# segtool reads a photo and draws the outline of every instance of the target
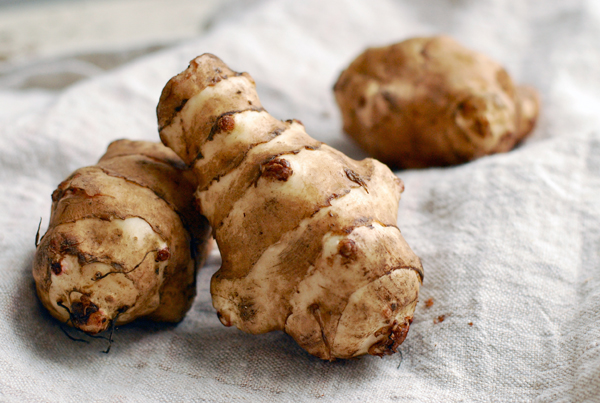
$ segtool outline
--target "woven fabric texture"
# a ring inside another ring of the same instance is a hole
[[[0,401],[9,402],[497,402],[600,402],[600,3],[593,1],[409,1],[377,0],[287,1],[259,2],[241,12],[221,17],[203,37],[138,59],[114,70],[56,92],[0,90],[0,228]],[[413,36],[445,33],[501,62],[517,81],[538,87],[544,107],[535,133],[516,150],[451,168],[396,172],[406,184],[397,222],[409,244],[422,260],[426,275],[413,324],[399,354],[380,359],[370,356],[330,363],[311,357],[283,332],[252,336],[221,325],[210,302],[209,281],[220,262],[217,250],[199,274],[198,297],[184,321],[177,326],[137,323],[118,328],[109,355],[104,340],[89,339],[89,344],[71,341],[37,301],[31,271],[35,235],[40,216],[47,224],[53,188],[76,168],[96,163],[110,141],[119,138],[158,140],[155,109],[163,85],[195,56],[208,51],[219,56],[235,70],[248,72],[255,78],[263,106],[279,119],[299,118],[311,135],[359,159],[365,155],[344,136],[331,89],[341,70],[367,46],[385,45]],[[431,297],[435,303],[429,309],[423,302]],[[442,314],[444,322],[433,323]]]

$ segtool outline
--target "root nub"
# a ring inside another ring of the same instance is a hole
[[[381,357],[385,355],[390,355],[396,353],[399,345],[403,343],[408,333],[410,325],[412,322],[412,317],[406,317],[404,323],[400,324],[396,321],[389,327],[385,327],[378,330],[375,334],[376,336],[380,334],[389,333],[386,338],[379,341],[371,346],[368,351],[369,354]]]

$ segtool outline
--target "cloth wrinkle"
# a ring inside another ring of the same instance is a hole
[[[135,58],[118,68],[97,75],[84,65],[65,64],[65,70],[91,76],[62,90],[18,89],[0,80],[0,199],[3,208],[0,217],[0,333],[0,400],[8,402],[182,402],[441,402],[600,402],[600,103],[600,7],[589,1],[466,2],[462,1],[414,2],[407,0],[343,0],[321,1],[266,0],[220,17],[200,37]],[[459,166],[394,172],[405,182],[397,226],[423,263],[425,278],[407,338],[396,355],[325,362],[306,353],[283,331],[252,336],[221,324],[212,305],[209,280],[221,263],[216,247],[198,274],[198,295],[186,318],[176,326],[142,321],[115,328],[110,354],[103,354],[105,339],[79,344],[68,339],[38,301],[31,272],[35,235],[41,216],[43,235],[49,216],[52,190],[75,169],[94,164],[112,140],[123,138],[159,141],[155,109],[163,86],[198,54],[212,52],[237,71],[248,71],[255,80],[262,105],[277,119],[300,119],[311,136],[360,160],[367,156],[345,136],[331,89],[342,69],[368,46],[384,46],[410,37],[444,33],[502,63],[516,82],[536,86],[542,98],[541,117],[532,135],[511,152],[486,157]],[[49,70],[56,74],[60,65],[51,63]],[[38,63],[28,74],[44,69]],[[18,83],[25,77],[15,72]]]

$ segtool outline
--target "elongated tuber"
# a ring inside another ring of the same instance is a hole
[[[392,166],[403,168],[418,168],[459,164],[490,154],[509,151],[533,130],[539,111],[538,93],[531,87],[515,85],[504,68],[484,55],[465,48],[449,37],[440,36],[427,38],[414,38],[389,46],[369,49],[356,58],[340,76],[333,90],[342,114],[344,131],[372,156]]]
[[[196,184],[191,173],[185,170],[185,165],[171,150],[158,143],[120,140],[112,143],[97,165],[79,169],[59,185],[52,195],[52,208],[49,228],[37,247],[33,269],[38,295],[43,304],[55,318],[92,335],[105,330],[111,325],[122,325],[142,316],[158,321],[179,322],[190,307],[195,293],[195,269],[202,264],[208,250],[210,231],[207,221],[193,210],[193,194]]]
[[[404,185],[386,166],[372,159],[355,161],[307,135],[302,124],[298,120],[279,121],[264,110],[257,96],[253,79],[246,73],[235,73],[214,55],[205,54],[193,60],[185,71],[171,79],[164,88],[157,109],[161,140],[194,168],[199,184],[196,195],[201,211],[208,219],[222,255],[222,267],[212,278],[211,289],[214,306],[222,323],[250,333],[261,333],[277,330],[285,331],[310,353],[323,359],[348,358],[368,353],[378,355],[393,353],[406,336],[412,319],[423,274],[422,265],[403,238],[397,225],[398,204]]]

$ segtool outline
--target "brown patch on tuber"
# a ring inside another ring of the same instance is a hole
[[[252,320],[255,316],[257,312],[255,305],[252,300],[246,298],[242,298],[239,303],[238,305],[241,318],[246,321],[252,321]]]
[[[60,262],[52,262],[50,266],[52,273],[56,275],[60,275],[62,271],[62,266]]]
[[[73,322],[74,326],[79,327],[87,325],[91,315],[98,312],[98,306],[91,302],[88,296],[82,295],[79,300],[79,301],[71,303],[71,319]]]

